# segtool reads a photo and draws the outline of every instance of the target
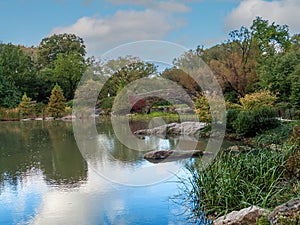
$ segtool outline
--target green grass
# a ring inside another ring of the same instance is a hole
[[[289,154],[296,149],[292,146],[285,145],[281,152],[271,150],[266,148],[254,149],[248,153],[236,155],[223,152],[207,167],[200,161],[187,166],[192,175],[187,181],[182,181],[185,187],[184,193],[188,195],[193,207],[190,209],[194,212],[196,216],[200,215],[204,211],[209,216],[216,217],[227,214],[232,211],[255,205],[265,208],[272,208],[289,200],[294,196],[299,196],[299,184],[297,187],[285,174],[285,166]]]
[[[190,114],[185,114],[178,116],[180,115],[175,113],[161,112],[152,112],[149,114],[132,114],[129,119],[132,121],[145,120],[150,120],[156,117],[159,117],[165,120],[167,123],[172,122],[180,122],[180,120],[185,121],[191,121],[189,120],[195,121],[196,115]]]

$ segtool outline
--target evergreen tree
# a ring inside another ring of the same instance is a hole
[[[33,115],[35,110],[34,109],[35,105],[31,102],[31,98],[26,96],[28,95],[25,92],[22,98],[22,100],[19,105],[19,109],[23,117],[33,116],[31,115]]]
[[[49,101],[47,110],[49,114],[55,118],[57,118],[62,117],[65,110],[66,99],[65,98],[62,90],[58,84],[56,84],[52,90],[51,93],[50,99]]]

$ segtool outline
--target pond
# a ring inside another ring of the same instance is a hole
[[[153,164],[143,159],[144,152],[130,149],[120,143],[113,131],[111,123],[105,122],[96,125],[97,136],[89,136],[88,131],[82,145],[75,141],[72,124],[71,122],[57,121],[25,121],[23,122],[2,122],[0,132],[0,224],[135,224],[139,225],[148,224],[186,224],[185,208],[171,199],[180,192],[177,181],[178,177],[187,176],[183,168],[185,161],[160,164]],[[175,138],[160,138],[152,139],[146,138],[140,140],[146,142],[155,142],[160,149],[172,149],[179,141]],[[202,140],[197,144],[197,148],[205,148],[206,142]],[[132,124],[132,129],[139,129],[140,123]],[[104,155],[102,149],[106,149]],[[83,122],[82,127],[87,125]]]

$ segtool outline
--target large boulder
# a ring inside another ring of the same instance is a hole
[[[198,150],[155,150],[157,151],[153,151],[146,153],[143,158],[153,163],[168,162],[175,161],[181,159],[196,157],[200,157],[204,155],[213,155],[213,153],[205,152]]]
[[[134,132],[134,134],[139,135],[156,135],[160,136],[173,135],[196,135],[209,124],[205,123],[199,122],[184,122],[182,123],[172,123],[156,127],[149,129],[138,130]]]
[[[269,212],[268,210],[256,206],[252,206],[252,207],[245,208],[239,211],[234,211],[230,213],[225,216],[220,217],[215,220],[213,224],[216,225],[256,225],[259,218],[263,216],[267,216]]]
[[[283,225],[288,223],[289,224],[297,224],[297,221],[300,225],[300,199],[289,200],[288,202],[276,207],[273,211],[269,214],[268,219],[272,225]]]

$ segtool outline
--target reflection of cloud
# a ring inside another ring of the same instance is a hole
[[[37,224],[52,224],[97,224],[103,222],[99,224],[106,224],[102,221],[104,220],[103,215],[109,216],[110,221],[114,221],[113,215],[109,215],[110,211],[120,211],[124,210],[124,205],[119,196],[108,194],[112,189],[110,184],[103,179],[99,179],[98,175],[89,170],[89,178],[87,182],[79,188],[71,190],[69,189],[65,191],[56,189],[50,190],[44,194],[41,205],[37,215],[32,220],[30,224],[34,225]],[[98,221],[92,221],[96,219]]]
[[[230,13],[225,22],[225,26],[226,30],[238,29],[239,27],[243,25],[247,26],[251,25],[256,16],[260,16],[270,21],[271,22],[275,22],[279,24],[288,24],[292,32],[298,32],[300,29],[300,22],[299,24],[300,16],[299,12],[300,10],[300,0],[280,0],[276,1],[256,0],[243,0],[236,9],[235,9]]]
[[[83,17],[79,19],[73,24],[67,27],[58,27],[53,29],[51,33],[73,33],[81,37],[85,40],[89,54],[93,54],[97,55],[102,54],[104,50],[107,50],[120,44],[132,41],[151,39],[158,39],[162,38],[174,29],[181,27],[183,23],[182,19],[173,17],[172,15],[149,9],[142,11],[137,11],[133,10],[127,11],[118,11],[112,16],[103,18],[95,17]]]
[[[3,215],[5,217],[0,217],[0,224],[5,224],[9,223],[18,224],[27,224],[26,220],[32,216],[34,216],[35,211],[31,211],[31,208],[37,208],[40,204],[40,200],[48,188],[44,181],[44,177],[42,171],[37,169],[38,170],[32,170],[25,174],[23,174],[15,188],[11,188],[11,186],[7,184],[4,184],[5,189],[0,189],[0,215]],[[9,221],[9,217],[11,215],[13,221]],[[8,221],[4,220],[8,219]]]

